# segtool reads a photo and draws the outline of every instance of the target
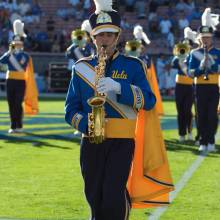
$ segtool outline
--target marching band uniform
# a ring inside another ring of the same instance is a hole
[[[71,72],[72,71],[72,67],[75,62],[84,57],[87,57],[94,53],[94,49],[93,48],[89,42],[89,32],[88,24],[85,25],[85,21],[84,21],[81,29],[77,29],[73,31],[72,32],[71,37],[72,41],[72,45],[66,49],[66,57],[69,59],[68,68]]]
[[[144,55],[139,56],[139,60],[140,58],[146,65],[148,70],[149,68],[150,70],[152,63],[152,61],[150,55],[146,54],[142,54]]]
[[[146,79],[146,75],[144,65],[140,60],[122,55],[116,49],[113,56],[106,61],[105,76],[99,80],[97,90],[102,93],[107,93],[105,108],[106,117],[105,126],[105,140],[100,144],[90,143],[88,136],[88,115],[91,111],[91,108],[86,101],[94,95],[95,83],[95,68],[98,64],[98,55],[94,55],[90,57],[81,59],[74,65],[72,77],[67,95],[65,110],[66,111],[65,118],[68,123],[83,133],[84,135],[81,142],[80,158],[81,170],[85,185],[85,194],[91,209],[91,220],[119,220],[128,219],[129,211],[131,207],[131,201],[126,187],[130,170],[135,147],[134,132],[136,124],[137,112],[142,109],[149,110],[154,107],[156,100]],[[90,16],[90,23],[92,27],[92,34],[94,38],[99,34],[103,34],[109,32],[120,34],[120,17],[117,11],[113,11],[111,7],[111,0],[108,5],[102,5],[103,1],[96,0],[96,12]]]
[[[143,80],[145,76],[145,72],[140,61],[134,58],[124,56],[116,52],[113,57],[109,62],[106,67],[107,71],[105,73],[106,77],[110,77],[121,84],[121,95],[117,95],[116,97],[111,97],[112,101],[107,104],[105,109],[107,118],[132,118],[136,116],[136,113],[127,106],[123,105],[129,105],[133,110],[133,107],[138,109],[143,108],[147,110],[153,107],[155,102],[155,98],[149,87],[149,86],[146,80]],[[80,130],[83,133],[87,133],[87,115],[90,111],[90,107],[87,103],[88,98],[93,96],[94,92],[90,85],[94,75],[94,71],[90,71],[97,65],[97,55],[91,56],[93,57],[82,59],[76,63],[73,70],[74,74],[76,74],[71,81],[70,88],[75,88],[74,91],[70,89],[67,96],[66,116],[67,121],[72,125],[73,121],[77,125],[76,129]],[[79,112],[77,104],[79,101],[79,96],[82,100],[81,102],[84,112]],[[123,104],[120,108],[112,104],[113,100],[115,102]],[[68,102],[77,107],[75,108],[77,109],[69,108]],[[81,73],[86,66],[88,66],[91,68],[87,68],[85,73]],[[134,80],[139,87],[131,85]],[[136,71],[139,72],[139,76],[136,76]]]
[[[13,24],[14,31],[15,35],[13,36],[13,40],[9,50],[0,58],[0,63],[8,65],[8,69],[6,77],[7,94],[7,98],[8,102],[11,121],[11,127],[8,132],[11,133],[17,133],[22,131],[23,124],[22,120],[23,114],[22,102],[23,102],[25,98],[26,105],[25,103],[25,113],[34,114],[38,112],[37,93],[36,84],[33,77],[33,69],[32,60],[30,56],[21,48],[18,49],[17,46],[18,44],[23,46],[23,41],[26,36],[23,31],[23,23],[19,20],[15,20]],[[30,97],[30,93],[26,94],[28,89],[29,93],[31,88],[31,94],[34,96]],[[27,82],[30,82],[28,87]]]
[[[151,42],[146,34],[143,30],[143,27],[139,25],[137,25],[134,27],[133,34],[136,40],[140,42],[140,48],[137,48],[136,53],[137,53],[135,57],[139,57],[139,59],[140,59],[147,65],[147,69],[150,69],[151,67],[151,58],[148,54],[144,53],[142,53],[143,48],[145,45],[149,45]],[[132,55],[131,53],[130,55]]]
[[[67,56],[69,60],[68,65],[68,70],[72,72],[72,66],[73,66],[75,62],[84,57],[88,57],[93,54],[94,54],[94,50],[92,45],[90,41],[91,41],[90,34],[92,30],[91,31],[91,26],[89,22],[89,20],[84,20],[81,26],[81,29],[77,29],[73,31],[72,32],[71,36],[73,43],[67,50],[66,52],[66,56]],[[74,133],[74,137],[79,138],[81,138],[81,134],[77,129]]]
[[[189,70],[191,75],[195,77],[196,100],[198,115],[198,124],[201,137],[200,142],[200,146],[199,150],[202,151],[206,150],[211,151],[215,151],[215,135],[217,128],[217,123],[218,119],[217,110],[219,99],[219,89],[218,82],[220,70],[220,51],[212,46],[206,49],[204,47],[196,49],[191,52],[189,63]],[[207,24],[207,15],[205,20],[203,19],[205,14],[210,14],[210,9],[206,9],[202,17],[202,25],[199,29],[199,35],[201,38],[202,43],[203,41],[202,37],[212,37],[213,33],[213,28]]]
[[[131,56],[136,57],[143,61],[144,62],[146,66],[147,78],[150,85],[156,97],[157,102],[156,103],[156,109],[159,115],[163,115],[163,108],[162,101],[159,89],[156,73],[155,69],[154,64],[151,58],[147,53],[143,53],[143,51],[146,45],[150,44],[150,41],[146,34],[143,30],[142,26],[138,25],[136,25],[133,32],[135,39],[126,42],[125,49],[125,53],[127,56]]]
[[[181,142],[185,140],[185,135],[188,134],[188,139],[191,140],[193,139],[192,134],[192,114],[193,94],[193,79],[187,76],[187,62],[185,59],[187,54],[186,54],[181,57],[181,55],[177,55],[173,58],[172,63],[172,68],[179,70],[176,76],[175,98],[175,99],[177,111],[177,117],[178,125],[179,139]],[[189,47],[189,45],[185,43],[180,43],[175,46],[176,47],[180,46],[182,45],[188,47]],[[184,52],[187,53],[187,51]]]
[[[125,188],[131,164],[134,147],[134,142],[131,136],[125,136],[131,132],[129,124],[133,122],[136,117],[136,109],[151,109],[155,103],[155,98],[145,78],[145,72],[140,61],[133,58],[128,58],[116,52],[111,61],[107,63],[105,75],[121,85],[121,94],[109,93],[109,100],[105,106],[106,117],[109,122],[109,130],[113,125],[116,130],[112,132],[117,134],[117,138],[112,138],[107,138],[103,143],[98,145],[94,144],[90,144],[88,138],[83,138],[81,145],[81,163],[82,173],[85,183],[85,193],[92,210],[92,214],[97,220],[112,219],[118,220],[127,219],[129,207],[129,198],[125,192]],[[88,123],[88,113],[92,111],[86,101],[93,96],[94,92],[93,88],[94,68],[97,64],[97,56],[94,56],[89,59],[83,59],[76,63],[73,70],[74,71],[67,96],[66,103],[66,119],[69,124],[83,133],[87,135]],[[98,201],[102,190],[104,186],[103,205],[103,214],[97,213],[102,211]],[[106,172],[106,178],[102,177],[103,172]],[[109,161],[104,160],[105,157],[109,157]],[[97,178],[97,184],[93,183]],[[100,186],[102,180],[104,185]],[[112,172],[116,172],[113,177]]]
[[[184,30],[184,37],[186,42],[188,42],[191,47],[191,51],[193,45],[196,44],[198,48],[198,45],[200,45],[200,42],[198,38],[198,34],[197,32],[192,30],[190,27],[186,27]],[[195,85],[193,81],[193,99],[195,115],[196,133],[197,131],[195,138],[195,144],[198,145],[199,145],[200,134],[198,124],[198,115],[196,102]],[[187,55],[185,62],[187,66],[187,75],[191,78],[192,78],[189,73],[189,62],[190,54]]]
[[[83,47],[78,47],[80,46],[75,43],[74,43],[69,47],[67,49],[66,56],[70,59],[72,59],[72,62],[73,64],[80,59],[84,57],[87,57],[91,55],[92,53],[92,49],[90,45],[88,45],[88,44]]]

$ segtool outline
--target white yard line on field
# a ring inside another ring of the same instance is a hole
[[[195,171],[196,171],[207,155],[208,153],[206,152],[204,153],[199,155],[197,158],[190,167],[183,175],[179,181],[175,186],[175,190],[174,191],[170,193],[170,202],[172,202],[176,197],[179,192],[184,188],[186,184],[192,176]],[[149,216],[148,220],[158,220],[163,213],[168,209],[168,206],[164,207],[162,207],[155,209],[155,211]]]
[[[187,183],[191,178],[194,173],[198,168],[204,160],[208,154],[208,152],[202,152],[201,154],[197,156],[197,158],[192,164],[189,168],[189,169],[185,171],[181,178],[175,186],[175,190],[174,191],[170,193],[170,202],[172,202],[177,196],[180,191],[184,188]],[[159,219],[164,212],[170,207],[168,206],[164,207],[162,207],[155,209],[156,210],[152,212],[149,217],[148,220],[159,220]],[[220,139],[220,136],[219,131],[218,134],[216,136],[216,141]]]
[[[32,219],[27,219],[13,218],[9,218],[5,217],[4,219],[4,217],[0,217],[0,220],[34,220]],[[45,218],[45,220],[46,220],[46,219]]]
[[[0,220],[39,220],[39,218],[35,219],[31,218],[33,219],[25,219],[11,218],[5,218],[1,217],[3,218],[0,217]],[[75,218],[70,220],[85,220],[87,219],[77,219],[79,218],[75,219]],[[54,220],[52,219],[46,219],[42,218],[41,220]],[[71,219],[66,218],[68,219],[63,218],[65,219],[61,219],[64,220],[69,220]],[[56,219],[58,218],[53,218]]]

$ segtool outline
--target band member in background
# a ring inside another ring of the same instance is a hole
[[[11,134],[17,133],[21,133],[23,126],[23,109],[22,104],[24,100],[24,113],[32,114],[36,114],[38,111],[38,93],[36,83],[34,78],[34,74],[32,60],[29,54],[24,51],[24,40],[26,36],[24,32],[24,24],[19,20],[15,20],[13,24],[14,34],[13,39],[9,47],[9,49],[0,59],[0,63],[8,65],[8,70],[6,76],[7,98],[9,109],[11,121],[11,127],[7,132]]]
[[[66,111],[65,118],[68,124],[69,124],[83,133],[83,137],[81,143],[80,162],[82,175],[84,180],[85,194],[91,209],[91,219],[100,220],[117,220],[128,219],[129,211],[131,207],[131,201],[126,187],[136,144],[134,137],[135,133],[137,113],[145,110],[148,111],[154,107],[156,100],[146,79],[145,67],[142,62],[138,59],[121,55],[116,48],[121,31],[120,24],[120,17],[117,11],[112,9],[112,1],[95,0],[96,10],[91,16],[89,20],[92,27],[91,35],[96,46],[97,52],[94,56],[81,59],[74,64],[72,77],[67,95],[65,110]],[[99,110],[92,112],[90,105],[95,92],[95,98],[101,99],[94,103],[93,103]],[[101,100],[104,104],[104,119],[98,115],[103,109],[101,104]],[[105,123],[97,123],[92,120],[97,117]],[[100,141],[102,134],[104,129],[104,140]],[[155,191],[150,193],[152,199],[154,196]],[[170,191],[160,189],[163,193]],[[155,155],[161,155],[161,151]],[[150,190],[154,187],[146,187]],[[88,113],[92,114],[88,118]],[[156,192],[156,196],[161,195]],[[168,173],[164,170],[163,174]]]
[[[189,64],[189,70],[191,75],[195,77],[196,101],[197,108],[198,114],[198,122],[200,134],[201,135],[199,151],[204,151],[206,150],[212,152],[216,151],[215,144],[215,135],[217,128],[217,123],[218,119],[217,110],[219,99],[219,89],[218,82],[220,70],[219,68],[220,62],[220,51],[214,47],[212,42],[213,34],[215,27],[218,23],[220,17],[211,13],[211,8],[206,8],[202,16],[202,26],[198,29],[200,39],[202,44],[200,48],[193,50],[190,55]]]
[[[185,141],[186,135],[188,136],[188,140],[193,140],[192,131],[192,115],[193,93],[193,79],[187,76],[187,67],[186,58],[188,55],[190,51],[190,46],[188,42],[183,41],[175,45],[173,52],[174,53],[174,57],[172,61],[172,68],[177,69],[178,71],[176,77],[175,98],[177,113],[178,129],[179,137],[179,141],[181,142]]]
[[[201,44],[201,42],[199,38],[198,39],[198,34],[197,32],[192,30],[190,27],[186,27],[184,30],[184,41],[188,42],[188,43],[191,47],[191,51],[194,48],[199,48]],[[194,102],[195,118],[196,130],[195,141],[195,145],[198,145],[199,147],[200,131],[199,133],[198,119],[198,115],[196,106],[196,98],[195,85],[193,80],[193,98]],[[189,73],[189,68],[188,70],[189,63],[190,53],[186,58],[185,63],[186,61],[187,69],[187,75],[192,78]]]
[[[126,42],[125,49],[125,54],[128,56],[132,56],[141,59],[146,65],[147,78],[154,93],[156,97],[157,102],[156,103],[156,109],[159,115],[163,115],[163,108],[162,101],[160,93],[156,74],[155,67],[153,61],[149,55],[147,53],[147,47],[150,43],[150,41],[148,37],[144,31],[143,30],[142,26],[138,25],[137,24],[134,28],[133,33],[135,39]]]
[[[66,53],[67,58],[69,59],[68,68],[71,72],[72,71],[72,67],[75,62],[84,57],[87,57],[93,54],[94,52],[94,50],[91,44],[90,34],[91,28],[90,24],[86,21],[85,20],[82,24],[81,28],[76,29],[72,31],[71,36],[72,44],[71,46],[67,48]]]
[[[147,54],[147,44],[148,46],[151,42],[146,34],[143,30],[143,27],[139,25],[137,25],[134,27],[133,34],[136,40],[140,42],[141,44],[140,50],[139,52],[138,50],[139,54],[137,57],[141,59],[147,66],[148,69],[150,69],[152,60],[151,61],[151,57]]]
[[[89,22],[89,20],[85,20],[82,24],[80,29],[73,30],[71,36],[72,41],[72,45],[67,49],[66,54],[69,60],[68,64],[68,68],[70,72],[72,72],[72,68],[75,62],[84,57],[87,57],[93,54],[94,52],[93,46],[91,42],[90,31],[91,33],[91,26]],[[76,130],[74,133],[74,137],[81,138],[81,132],[80,132]]]
[[[85,20],[84,20],[81,26],[81,30],[86,32],[86,37],[88,48],[89,46],[91,51],[90,52],[91,55],[94,54],[95,50],[94,45],[92,42],[91,36],[90,34],[92,30],[91,26],[88,19],[87,19]]]

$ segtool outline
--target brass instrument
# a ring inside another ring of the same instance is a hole
[[[71,39],[74,44],[81,48],[85,47],[87,41],[87,37],[86,32],[80,29],[76,29],[72,31],[71,35]]]
[[[191,49],[189,44],[185,42],[185,43],[180,42],[180,43],[175,44],[173,51],[174,56],[176,56],[180,58],[186,58],[186,56],[190,53],[190,49]]]
[[[129,40],[131,41],[127,41],[125,47],[125,51],[126,55],[137,57],[139,57],[141,53],[141,46],[142,46],[140,41],[136,40]]]
[[[103,142],[105,134],[105,115],[104,106],[106,99],[106,95],[101,93],[98,93],[96,87],[97,89],[98,82],[101,78],[105,76],[105,71],[107,55],[106,52],[105,47],[103,46],[99,55],[98,60],[98,64],[95,68],[95,74],[96,72],[95,81],[95,95],[86,101],[91,106],[92,110],[92,112],[88,114],[88,134],[90,142],[93,143],[98,144]]]
[[[12,52],[15,48],[14,44],[10,43],[9,46],[9,51]]]
[[[205,61],[204,76],[204,80],[209,80],[208,73],[207,63],[208,61],[208,50],[207,45],[204,45],[204,55]]]

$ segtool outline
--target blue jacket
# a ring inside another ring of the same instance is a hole
[[[92,47],[88,44],[83,48],[79,48],[77,45],[73,44],[71,46],[67,48],[66,53],[66,57],[73,60],[75,62],[84,57],[88,57],[88,56],[92,55],[92,54],[94,51]]]
[[[156,99],[150,88],[149,84],[146,78],[144,63],[138,59],[131,57],[127,57],[116,52],[111,61],[107,61],[105,76],[110,77],[121,84],[121,94],[117,95],[113,92],[107,93],[107,99],[105,106],[106,118],[119,118],[136,119],[138,109],[150,110],[155,106]],[[96,55],[79,60],[75,65],[74,64],[72,77],[66,99],[65,110],[65,118],[68,123],[83,133],[87,133],[88,115],[91,111],[91,107],[88,105],[87,100],[94,95],[94,81],[95,71],[94,67],[97,66],[97,57]]]
[[[140,59],[146,64],[148,69],[151,67],[151,57],[148,55],[146,54],[139,57],[139,59]]]
[[[14,51],[10,55],[9,51],[5,53],[5,54],[0,57],[0,63],[5,64],[8,66],[9,73],[10,71],[17,72],[22,72],[22,68],[25,72],[27,66],[29,62],[29,55],[25,52],[22,50],[18,52]],[[18,65],[14,64],[13,63],[12,55],[14,57]]]
[[[196,77],[204,74],[204,69],[203,71],[200,67],[200,63],[204,57],[204,49],[202,48],[197,48],[199,49],[192,50],[191,54],[190,52],[189,63],[189,74]],[[207,73],[210,74],[215,74],[220,72],[220,50],[213,47],[210,50],[209,48],[208,54],[210,58],[211,61],[212,59],[212,63],[208,69],[207,67]]]
[[[186,75],[187,67],[187,66],[186,62],[182,61],[181,63],[181,60],[176,56],[175,56],[172,61],[171,64],[172,68],[177,69],[178,71],[178,73],[176,74],[182,75]]]

